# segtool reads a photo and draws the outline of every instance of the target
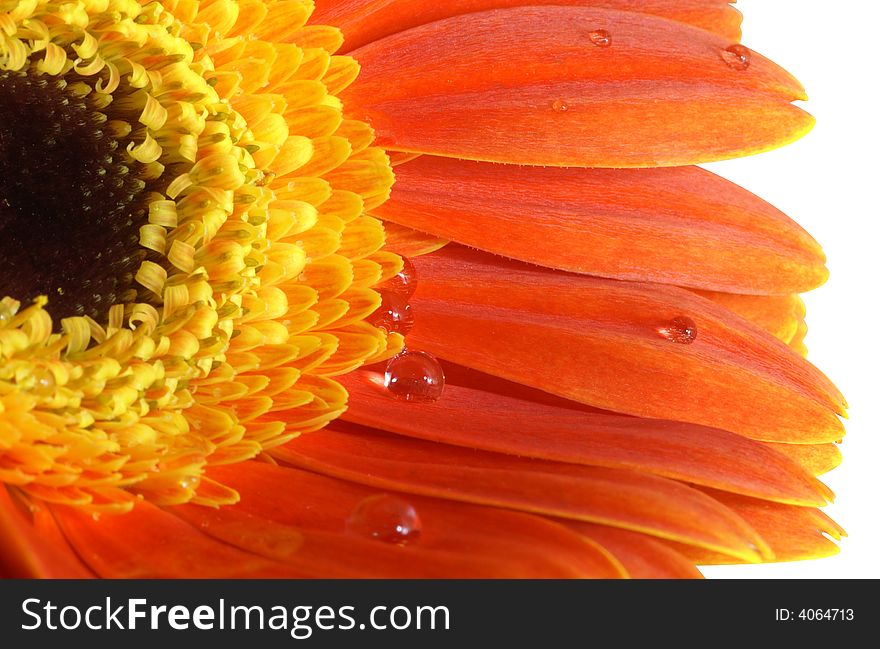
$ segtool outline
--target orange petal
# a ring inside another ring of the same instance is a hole
[[[732,554],[746,561],[760,560],[761,539],[715,500],[677,482],[633,471],[581,466],[527,459],[404,438],[363,429],[355,433],[324,429],[319,435],[306,435],[272,451],[272,457],[299,467],[375,487],[599,523],[620,527]]]
[[[839,547],[829,537],[838,540],[845,535],[844,530],[818,509],[784,505],[726,494],[713,493],[712,495],[736,512],[755,527],[773,550],[775,562],[814,559],[833,555],[839,552]],[[676,546],[685,556],[700,564],[716,564],[739,563],[724,555],[704,552],[699,549],[692,549],[685,546]]]
[[[5,485],[0,485],[0,578],[89,578],[94,576],[73,552],[57,529],[53,520],[45,509],[36,505],[27,515],[24,510],[25,505],[16,503]]]
[[[578,522],[568,522],[569,526],[583,535],[599,543],[618,559],[633,579],[701,579],[702,575],[692,562],[666,544],[647,536],[611,527]]]
[[[785,295],[769,295],[765,296],[743,295],[705,291],[697,291],[698,294],[723,306],[760,327],[778,339],[786,343],[790,343],[797,333],[805,315],[805,307],[802,299],[797,294]]]
[[[768,446],[790,458],[811,474],[817,476],[828,472],[839,466],[842,460],[841,452],[836,444],[832,443],[812,445],[798,444],[784,444],[764,443]]]
[[[249,461],[236,466],[211,468],[211,477],[236,485],[242,500],[236,507],[213,511],[189,506],[173,510],[205,531],[224,540],[299,566],[313,576],[384,577],[622,577],[620,565],[594,542],[588,542],[561,525],[532,515],[484,507],[446,502],[409,495],[396,495],[414,507],[423,526],[418,538],[404,546],[367,539],[347,529],[347,520],[366,498],[382,493],[365,487],[293,469]],[[301,545],[292,549],[272,544],[276,537],[291,539],[291,530],[298,530],[302,537]]]
[[[414,261],[419,275],[418,290],[411,300],[416,323],[407,338],[409,347],[425,350],[447,360],[601,408],[646,417],[676,420],[720,428],[762,440],[819,444],[840,439],[844,429],[835,413],[846,407],[841,396],[827,378],[775,338],[724,309],[686,290],[669,286],[623,282],[552,272],[452,246]],[[692,344],[677,344],[664,335],[675,318],[692,318],[698,332]]]
[[[795,334],[788,344],[795,352],[803,357],[807,357],[807,349],[804,344],[804,340],[807,333],[807,325],[802,321],[798,323],[798,328]]]
[[[266,559],[219,542],[197,530],[173,515],[145,501],[138,501],[129,514],[103,516],[97,519],[75,508],[53,505],[52,510],[66,536],[76,551],[95,573],[104,578],[255,578],[273,577],[296,578],[305,576],[302,571],[288,565]]]
[[[413,257],[431,253],[445,246],[449,241],[393,223],[384,224],[386,236],[385,249],[390,250],[398,254],[409,257]]]
[[[436,403],[402,402],[389,395],[379,375],[368,371],[359,371],[339,378],[350,394],[350,406],[344,417],[348,421],[417,438],[512,455],[578,464],[635,469],[670,478],[767,499],[800,504],[825,505],[831,494],[828,489],[786,457],[762,444],[729,432],[678,422],[643,419],[611,414],[596,414],[447,383],[442,398]]]
[[[746,70],[731,66],[728,39],[694,27],[642,14],[576,7],[526,7],[497,10],[445,19],[389,36],[352,52],[363,68],[360,78],[340,96],[353,117],[368,121],[378,133],[378,145],[390,149],[491,161],[562,166],[622,167],[675,166],[759,153],[798,139],[813,126],[813,118],[789,102],[805,98],[801,85],[780,67],[752,52]],[[611,45],[604,47],[591,42],[591,29],[610,32]]]
[[[396,181],[390,200],[373,210],[374,215],[408,227],[494,253],[548,267],[613,278],[664,283],[736,293],[775,294],[803,292],[816,287],[827,279],[823,253],[817,243],[789,218],[759,198],[724,179],[696,167],[628,170],[611,169],[541,168],[491,164],[422,155],[395,168]]]
[[[340,27],[345,35],[344,51],[348,51],[380,38],[426,23],[461,14],[499,8],[520,6],[561,5],[591,6],[647,13],[687,23],[716,32],[732,41],[739,41],[741,14],[730,6],[726,0],[598,0],[446,0],[439,2],[432,0],[318,0],[310,22],[317,24],[328,24]]]

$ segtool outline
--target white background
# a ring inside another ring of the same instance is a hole
[[[842,446],[843,465],[822,478],[837,494],[836,502],[825,510],[849,532],[837,556],[821,560],[768,565],[710,567],[703,570],[708,578],[880,578],[880,518],[877,499],[880,495],[880,389],[880,371],[878,301],[878,258],[880,254],[878,191],[880,184],[880,151],[878,87],[880,80],[880,48],[876,30],[880,20],[880,11],[873,0],[740,0],[736,5],[744,15],[743,43],[789,70],[804,84],[811,99],[803,106],[817,118],[817,127],[799,142],[771,153],[706,166],[776,205],[806,228],[824,247],[832,278],[822,287],[806,295],[809,359],[827,374],[845,394],[850,406],[846,437]]]

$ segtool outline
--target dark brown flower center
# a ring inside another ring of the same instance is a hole
[[[113,304],[135,301],[138,290],[133,277],[148,252],[139,245],[139,227],[146,222],[145,184],[139,177],[139,163],[132,162],[125,149],[107,127],[108,113],[97,109],[88,94],[61,78],[38,73],[32,69],[25,72],[0,71],[0,297],[9,296],[26,303],[43,294],[49,298],[48,310],[56,322],[65,317],[87,315],[100,322],[106,321],[107,311]]]

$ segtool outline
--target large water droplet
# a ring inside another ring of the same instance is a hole
[[[612,43],[611,33],[603,29],[598,29],[590,32],[589,35],[590,41],[595,45],[599,47],[609,47]]]
[[[417,273],[413,264],[408,258],[401,256],[403,263],[402,270],[382,284],[382,289],[394,292],[408,299],[415,291],[417,284]]]
[[[380,290],[382,301],[379,307],[365,320],[376,327],[384,329],[389,333],[398,333],[405,335],[409,332],[413,325],[414,320],[412,310],[405,297],[395,292],[384,290]]]
[[[670,341],[681,344],[689,344],[693,343],[697,336],[697,326],[693,319],[685,316],[679,316],[672,319],[669,323],[662,327],[658,328],[658,332]]]
[[[400,545],[415,541],[421,533],[422,523],[414,506],[402,498],[388,494],[379,494],[364,499],[356,507],[346,521],[346,529],[350,532],[367,538]]]
[[[552,109],[557,112],[566,112],[569,108],[567,103],[560,99],[556,99],[552,105]]]
[[[390,393],[397,398],[408,401],[431,402],[438,400],[442,394],[445,383],[445,377],[442,367],[436,358],[426,352],[405,350],[389,360],[386,367],[384,384]]]
[[[721,56],[725,63],[731,68],[737,70],[744,70],[749,67],[751,60],[751,51],[746,47],[739,44],[734,44],[721,51]]]

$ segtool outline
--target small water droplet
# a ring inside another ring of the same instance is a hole
[[[566,112],[569,108],[567,103],[560,99],[558,99],[552,103],[552,109],[557,112]]]
[[[405,335],[411,330],[414,320],[412,310],[406,298],[397,293],[381,289],[380,293],[382,300],[380,306],[366,320],[375,327],[383,329],[389,333],[398,333]]]
[[[745,70],[749,67],[751,60],[751,51],[745,46],[738,44],[734,44],[721,51],[721,56],[724,61],[730,68],[741,71]]]
[[[390,393],[397,398],[408,401],[431,402],[438,400],[442,394],[445,383],[445,376],[441,365],[435,357],[425,352],[404,350],[404,351],[390,359],[386,367],[384,384]]]
[[[598,29],[590,32],[589,35],[590,41],[595,45],[599,47],[609,47],[612,43],[611,33],[603,29]]]
[[[11,308],[4,304],[0,304],[0,325],[1,325],[13,319],[14,314]]]
[[[364,499],[355,508],[346,521],[346,528],[349,532],[374,540],[401,545],[417,540],[422,530],[422,523],[414,506],[402,498],[388,494],[379,494]]]
[[[47,368],[38,367],[33,370],[32,375],[34,380],[33,391],[36,394],[46,396],[54,393],[56,385],[54,374]]]
[[[674,318],[666,325],[657,329],[660,334],[672,342],[683,344],[689,344],[693,343],[697,336],[697,325],[691,318],[684,316],[679,316]]]
[[[386,290],[395,292],[407,299],[412,296],[415,291],[417,284],[417,272],[412,262],[406,257],[400,256],[403,262],[403,266],[400,272],[383,283],[382,288]]]
[[[200,476],[194,475],[188,475],[183,477],[178,480],[178,485],[181,489],[189,491],[190,490],[195,490],[199,486],[200,482]]]

